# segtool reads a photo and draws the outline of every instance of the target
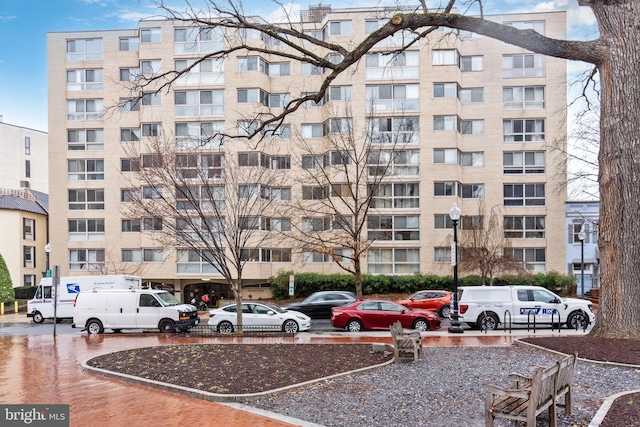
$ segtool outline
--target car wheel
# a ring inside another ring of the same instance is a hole
[[[92,335],[104,333],[104,329],[102,324],[99,320],[93,319],[92,319],[87,322],[86,327],[88,333]]]
[[[174,322],[170,320],[162,320],[159,325],[159,329],[161,333],[170,333],[174,331],[175,325],[174,327]]]
[[[39,312],[36,311],[33,316],[33,321],[38,324],[43,322],[44,320],[44,319],[43,315]]]
[[[499,319],[495,315],[491,314],[481,314],[478,319],[478,325],[480,326],[480,330],[485,331],[491,331],[497,329],[499,323]]]
[[[218,324],[217,329],[219,333],[224,334],[230,334],[234,332],[234,328],[232,324],[231,323],[227,321],[223,321]]]
[[[292,320],[287,320],[283,323],[282,327],[282,331],[286,333],[297,333],[299,329],[299,327],[296,321]]]
[[[346,329],[350,332],[358,332],[362,331],[363,327],[362,323],[359,320],[355,319],[350,319],[346,325]]]
[[[451,315],[451,310],[450,305],[444,305],[440,308],[439,312],[439,316],[442,318],[449,318]]]
[[[428,321],[424,319],[417,319],[418,320],[414,321],[413,326],[412,328],[420,331],[428,331],[430,328]]]
[[[586,316],[583,312],[579,311],[575,311],[570,314],[567,319],[567,323],[566,324],[568,328],[573,329],[585,329],[588,324],[588,320]]]

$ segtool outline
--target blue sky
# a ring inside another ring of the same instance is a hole
[[[135,28],[139,19],[144,17],[158,15],[159,11],[154,6],[151,0],[0,0],[0,89],[0,113],[5,123],[47,131],[47,54],[46,40],[48,32],[67,31],[79,31]],[[588,8],[578,7],[577,0],[485,0],[485,13],[506,12],[568,10],[569,39],[594,39],[597,35],[592,14]],[[243,1],[245,11],[267,17],[278,9],[274,3],[255,0]],[[364,0],[347,1],[343,0],[334,0],[327,2],[334,8],[342,8],[371,6],[371,2]],[[321,2],[308,0],[293,7],[305,9]],[[167,4],[178,9],[186,4],[181,0],[167,0]],[[195,6],[202,4],[205,0],[194,0],[190,3]],[[438,0],[427,2],[431,6],[438,4]],[[418,4],[416,0],[408,4]]]

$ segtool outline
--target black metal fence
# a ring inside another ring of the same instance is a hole
[[[266,337],[283,336],[290,337],[295,335],[295,333],[288,333],[283,331],[281,325],[252,325],[234,326],[232,331],[227,331],[219,332],[216,326],[204,325],[198,325],[185,332],[180,332],[178,335],[189,337],[235,337],[239,336],[246,337]]]

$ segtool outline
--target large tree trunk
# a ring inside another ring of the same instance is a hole
[[[599,223],[599,245],[601,257],[601,279],[600,304],[596,324],[591,335],[602,337],[629,338],[640,339],[640,221],[638,217],[640,206],[640,78],[637,65],[640,61],[640,4],[635,0],[602,1],[592,0],[590,5],[599,23],[602,41],[606,45],[609,56],[599,66],[601,86],[601,143],[599,155],[600,216]]]

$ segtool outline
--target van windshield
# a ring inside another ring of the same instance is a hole
[[[164,306],[172,306],[179,305],[181,304],[179,300],[173,295],[167,292],[161,292],[156,294],[156,297],[161,301]]]

